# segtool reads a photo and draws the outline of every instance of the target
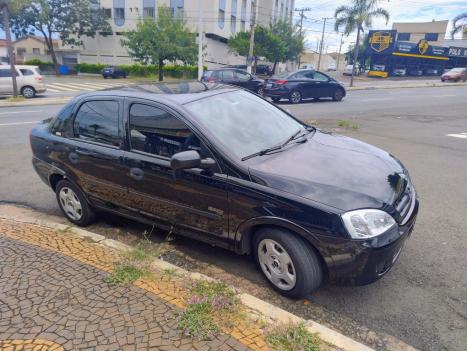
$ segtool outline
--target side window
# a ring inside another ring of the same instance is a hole
[[[77,113],[74,122],[74,129],[75,137],[82,139],[115,146],[120,146],[119,126],[118,123],[119,108],[118,101],[102,100],[100,101],[89,101],[82,104]]]
[[[59,112],[56,117],[52,120],[50,125],[51,131],[54,134],[61,136],[70,137],[74,137],[68,133],[72,130],[71,125],[72,118],[71,117],[75,104],[74,102],[70,102],[70,103],[63,107]]]
[[[169,158],[174,154],[182,151],[191,150],[196,150],[202,155],[200,143],[199,139],[192,133],[182,121],[162,109],[156,107],[138,103],[134,103],[130,109],[130,119],[129,124],[131,149],[142,151],[156,155]]]
[[[311,71],[308,72],[304,74],[305,78],[312,79],[316,78],[315,77],[315,72]]]
[[[328,81],[328,77],[323,74],[319,72],[315,72],[314,75],[314,79],[320,81]]]
[[[0,69],[0,78],[5,77],[12,77],[11,70],[9,69]]]
[[[246,81],[250,80],[250,76],[251,77],[249,73],[240,71],[235,71],[237,79],[241,80]]]
[[[233,80],[234,78],[234,72],[231,70],[225,70],[227,71],[222,71],[222,76],[223,80]]]
[[[294,74],[288,79],[296,80],[303,79],[307,78],[305,76],[305,72],[298,72]]]
[[[19,70],[23,76],[29,76],[34,75],[34,72],[30,69],[21,69]]]

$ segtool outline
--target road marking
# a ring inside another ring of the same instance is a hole
[[[394,100],[391,98],[371,98],[369,99],[363,99],[359,101],[362,102],[368,102],[377,101],[381,101]]]
[[[458,134],[447,134],[446,136],[458,138],[465,139],[467,139],[467,133],[460,133]]]
[[[118,82],[112,83],[75,83],[69,82],[71,83],[53,83],[47,84],[47,90],[55,93],[67,91],[93,91],[108,88],[121,86],[127,84],[116,83]]]
[[[4,112],[0,112],[0,115],[13,114],[29,113],[42,112],[38,110],[28,110],[26,111],[18,111]]]
[[[76,91],[76,89],[72,89],[68,88],[68,84],[56,83],[52,84],[47,84],[47,88],[51,86],[51,87],[59,89],[65,91]]]
[[[433,97],[437,98],[450,97],[457,97],[457,95],[453,94],[448,94],[444,95],[434,95]]]
[[[27,121],[29,122],[24,122],[8,123],[0,124],[0,126],[12,126],[17,125],[32,124],[40,122],[38,121]]]

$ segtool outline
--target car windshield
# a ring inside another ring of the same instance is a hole
[[[194,115],[199,124],[221,145],[240,159],[260,151],[280,144],[286,141],[299,130],[305,128],[302,124],[268,102],[246,91],[234,91],[216,95],[189,103],[184,106]]]

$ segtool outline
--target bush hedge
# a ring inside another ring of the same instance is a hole
[[[37,58],[32,58],[34,59],[25,60],[24,63],[26,65],[30,65],[39,66],[39,69],[43,71],[54,71],[55,69],[53,62],[47,61],[43,61]]]
[[[177,78],[197,78],[197,74],[198,70],[197,66],[181,65],[164,65],[163,68],[164,76],[172,77]],[[127,75],[141,77],[154,75],[158,74],[158,65],[125,64],[124,65],[118,65],[129,74]],[[97,64],[81,63],[75,65],[75,69],[79,72],[84,73],[93,73],[100,74],[103,68],[107,66],[103,64]]]

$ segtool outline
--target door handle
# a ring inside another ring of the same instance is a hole
[[[84,149],[79,148],[75,150],[76,153],[80,155],[86,156],[90,156],[94,155],[94,152],[86,149]]]
[[[138,180],[142,180],[144,176],[144,173],[142,169],[138,168],[131,168],[130,171],[130,175],[133,179]]]

